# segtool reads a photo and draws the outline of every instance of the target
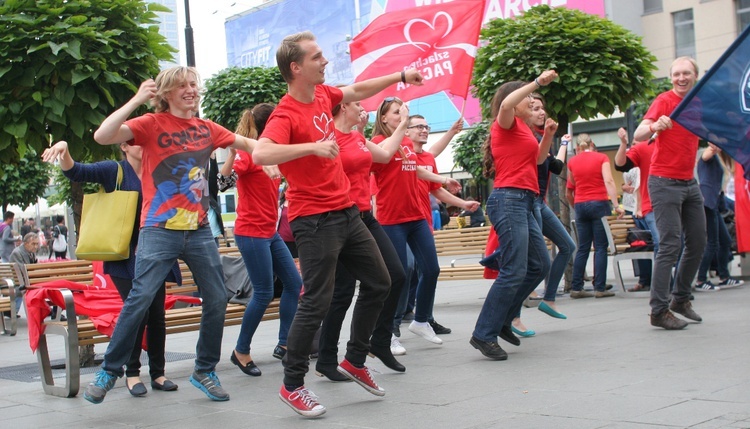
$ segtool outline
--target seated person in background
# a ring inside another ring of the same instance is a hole
[[[38,234],[34,232],[30,232],[23,236],[23,244],[15,248],[12,252],[9,258],[9,262],[14,262],[23,265],[37,263],[37,258],[36,253],[39,249],[40,244]],[[15,286],[15,293],[16,317],[20,317],[19,312],[23,298],[22,290],[25,285],[20,284]]]
[[[477,227],[484,226],[486,221],[484,213],[480,204],[475,211],[464,210],[460,214],[460,216],[469,216],[470,220],[466,227]],[[465,201],[475,201],[473,198],[469,197]]]

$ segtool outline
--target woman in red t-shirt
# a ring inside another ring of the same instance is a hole
[[[274,357],[281,359],[286,352],[287,335],[296,311],[302,280],[289,250],[277,231],[279,178],[277,169],[270,169],[268,174],[263,167],[254,164],[249,153],[241,151],[235,153],[231,152],[221,171],[221,175],[228,176],[233,169],[237,175],[238,203],[234,231],[235,238],[253,286],[252,298],[245,311],[237,343],[230,359],[244,374],[260,377],[261,372],[250,357],[250,345],[254,334],[273,296],[274,290],[274,274],[279,277],[283,285],[279,308],[280,322],[278,343],[273,352]],[[275,106],[271,104],[262,103],[244,112],[237,130],[238,134],[254,138],[261,134],[268,118]],[[270,172],[275,178],[268,177]]]
[[[568,163],[569,171],[566,196],[570,204],[575,207],[576,228],[578,237],[578,247],[574,261],[571,298],[575,299],[595,296],[599,298],[613,296],[614,293],[605,289],[607,262],[607,250],[608,242],[601,217],[611,214],[613,206],[621,217],[625,212],[618,204],[615,183],[611,172],[609,158],[605,155],[596,151],[588,134],[582,134],[577,137],[576,155]],[[595,295],[583,290],[583,277],[593,240],[594,247],[594,283]]]
[[[470,344],[488,358],[495,360],[507,360],[507,354],[497,343],[497,336],[518,346],[521,342],[512,333],[511,322],[520,310],[523,301],[544,278],[549,271],[550,262],[541,229],[534,216],[533,205],[539,193],[537,166],[546,159],[557,124],[549,118],[545,125],[545,134],[539,144],[526,123],[530,119],[532,101],[531,94],[542,86],[550,84],[558,75],[554,70],[547,70],[531,83],[516,81],[503,84],[497,91],[491,103],[492,120],[489,137],[485,144],[485,175],[489,176],[494,172],[494,189],[487,200],[486,209],[498,237],[499,247],[495,259],[499,273],[489,291],[477,320]]]
[[[373,165],[372,169],[377,187],[376,202],[378,220],[394,246],[405,272],[408,266],[407,255],[407,246],[411,249],[421,274],[417,288],[417,303],[414,321],[409,325],[409,330],[435,344],[442,344],[442,340],[436,335],[428,320],[431,316],[438,276],[440,270],[433,235],[421,203],[424,197],[417,180],[422,179],[440,183],[448,183],[447,179],[417,166],[418,160],[412,142],[407,136],[400,140],[400,150],[386,163]],[[395,97],[386,97],[377,110],[372,142],[379,143],[392,136],[400,123],[400,110],[404,102]],[[402,290],[403,286],[392,284],[392,289]],[[400,344],[395,343],[394,348],[404,352]]]

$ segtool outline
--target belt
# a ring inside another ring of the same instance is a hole
[[[679,179],[653,175],[650,176],[660,179],[676,182],[685,184],[689,184],[694,183],[696,179],[695,178],[687,179]]]
[[[369,211],[360,211],[359,216],[359,217],[363,219],[368,216],[372,214],[372,211],[368,210]]]

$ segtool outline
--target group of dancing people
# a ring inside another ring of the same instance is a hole
[[[116,188],[118,169],[125,171],[120,189],[141,191],[142,209],[129,260],[105,265],[105,272],[114,276],[124,304],[100,369],[85,390],[84,399],[99,404],[124,374],[129,392],[138,397],[148,392],[139,377],[140,339],[146,329],[153,390],[178,390],[164,374],[164,282],[180,274],[175,261],[181,257],[192,271],[204,304],[191,383],[214,401],[230,400],[214,369],[220,360],[226,297],[219,254],[207,221],[208,197],[204,167],[215,148],[231,148],[221,176],[235,177],[239,198],[235,228],[236,241],[254,288],[230,361],[248,376],[262,375],[250,352],[253,337],[273,294],[275,274],[283,285],[279,307],[280,328],[273,356],[283,360],[284,376],[278,397],[302,417],[318,417],[327,410],[305,385],[315,333],[320,330],[316,373],[333,381],[353,381],[377,397],[385,394],[364,363],[369,353],[397,372],[407,371],[395,357],[406,352],[395,333],[408,304],[411,280],[416,282],[416,305],[409,331],[439,346],[450,329],[436,322],[433,311],[439,267],[431,226],[430,196],[473,212],[479,203],[460,199],[452,193],[461,188],[455,180],[438,175],[434,159],[463,126],[460,118],[442,140],[425,149],[429,127],[424,116],[410,115],[407,105],[395,96],[383,99],[376,113],[373,136],[370,141],[361,134],[369,116],[358,102],[395,84],[422,85],[424,77],[413,68],[342,87],[324,85],[326,60],[312,32],[302,32],[284,38],[275,57],[289,92],[275,105],[264,103],[245,111],[235,134],[210,121],[196,118],[201,91],[198,73],[191,67],[173,67],[142,83],[134,98],[104,120],[94,137],[102,145],[119,144],[125,159],[87,165],[73,162],[65,142],[56,143],[42,155],[47,162],[58,160],[69,179],[102,183],[107,191]],[[491,360],[508,359],[497,338],[519,345],[521,303],[546,276],[550,278],[539,310],[564,320],[555,303],[557,286],[576,245],[543,199],[550,173],[562,173],[569,135],[556,155],[551,149],[557,123],[546,117],[539,89],[555,81],[557,72],[548,69],[531,82],[511,82],[501,85],[492,102],[492,126],[485,147],[495,186],[486,207],[500,246],[482,262],[498,271],[477,320],[470,344]],[[607,157],[578,144],[579,156],[567,163],[572,173],[568,186],[579,221],[579,250],[575,266],[584,269],[592,241],[598,239],[594,220],[611,211],[621,214]],[[279,182],[283,176],[287,183],[288,217],[299,260],[299,270],[277,230]],[[337,344],[345,316],[359,283],[344,360],[339,361]],[[612,296],[606,290],[597,247],[594,277],[595,297]],[[690,317],[692,310],[679,285],[671,310]],[[648,114],[645,127],[666,137],[672,124],[658,115],[659,126]],[[552,263],[542,235],[549,237],[561,251]],[[135,109],[149,102],[156,112],[128,119]],[[582,275],[574,274],[573,292],[584,298]],[[376,219],[373,213],[371,188],[375,188]],[[653,310],[651,323],[664,316]]]

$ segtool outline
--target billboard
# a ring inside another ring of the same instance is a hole
[[[449,2],[451,0],[277,0],[248,11],[225,23],[228,62],[229,66],[249,67],[258,66],[270,67],[275,65],[275,52],[281,40],[287,35],[310,29],[315,34],[329,64],[326,68],[326,82],[331,85],[352,83],[354,79],[348,49],[349,40],[380,14],[397,10]],[[458,118],[462,108],[467,122],[471,124],[482,121],[479,102],[471,97],[467,100],[443,92],[410,101],[410,111],[414,114],[420,114],[427,118],[433,130],[437,132],[446,131]],[[532,7],[543,4],[553,7],[564,7],[578,9],[590,14],[604,16],[604,0],[487,0],[484,15],[484,22],[494,19],[504,19],[519,16]]]

